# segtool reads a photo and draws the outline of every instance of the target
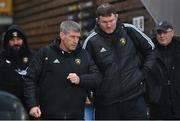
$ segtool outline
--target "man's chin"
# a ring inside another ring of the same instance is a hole
[[[108,34],[112,34],[113,32],[113,30],[110,30],[105,32]]]

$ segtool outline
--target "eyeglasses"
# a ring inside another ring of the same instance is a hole
[[[166,34],[174,31],[171,29],[170,29],[166,31],[159,30],[161,31],[157,31],[157,34]]]

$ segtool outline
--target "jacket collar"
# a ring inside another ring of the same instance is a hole
[[[67,52],[63,50],[59,47],[61,41],[60,37],[57,37],[57,39],[56,37],[50,45],[51,48],[53,48],[58,52],[62,54],[67,55],[75,54],[79,53],[79,52],[82,48],[80,44],[80,42],[78,45],[76,49],[77,50],[75,50],[70,53]]]

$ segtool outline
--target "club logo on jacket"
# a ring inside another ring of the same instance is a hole
[[[104,47],[102,48],[101,48],[100,52],[103,53],[101,52],[106,52],[107,51]]]
[[[28,57],[25,57],[22,59],[23,63],[27,63],[28,61]]]
[[[81,64],[81,60],[79,59],[75,59],[75,64],[80,65]]]
[[[12,35],[13,37],[17,37],[18,35],[18,33],[17,32],[13,32]]]
[[[121,45],[124,46],[126,43],[126,39],[124,38],[122,38],[119,40]]]

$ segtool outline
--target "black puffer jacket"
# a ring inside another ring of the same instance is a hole
[[[22,30],[18,25],[11,25],[5,34],[3,41],[3,50],[0,54],[0,90],[3,90],[13,94],[19,98],[24,102],[24,96],[23,91],[24,93],[23,86],[23,82],[22,75],[26,73],[26,69],[33,55],[32,51],[30,51],[27,44],[27,40],[25,34]],[[14,54],[12,50],[8,47],[8,45],[10,34],[13,31],[17,31],[20,33],[24,43],[18,53]]]
[[[103,74],[103,80],[99,88],[95,93],[95,102],[98,106],[110,104],[127,100],[131,99],[138,96],[138,95],[142,94],[143,90],[143,86],[142,81],[144,80],[145,76],[151,69],[154,63],[155,58],[153,50],[154,45],[150,39],[144,34],[138,30],[132,25],[128,24],[122,24],[118,22],[116,30],[112,34],[108,34],[102,31],[99,26],[96,26],[93,32],[89,35],[84,43],[83,47],[87,49],[92,56],[98,66]],[[142,65],[139,57],[136,51],[141,51],[143,56],[143,60]],[[136,39],[131,40],[133,35]],[[128,34],[131,33],[131,38]],[[130,33],[127,34],[126,30]],[[135,47],[135,42],[137,44]]]
[[[84,113],[84,104],[86,96],[86,89],[92,89],[96,87],[101,80],[101,76],[97,68],[94,64],[94,61],[90,57],[87,52],[80,47],[75,51],[71,53],[67,53],[60,49],[59,48],[59,43],[60,41],[59,38],[47,47],[43,48],[38,52],[33,61],[30,65],[27,71],[27,75],[24,77],[26,81],[25,82],[25,94],[27,102],[29,108],[40,105],[42,113],[42,118],[49,119],[83,119]],[[75,85],[71,83],[67,78],[68,74],[73,72],[78,74],[80,78],[80,85]],[[37,89],[36,86],[39,87],[38,94],[36,94]],[[35,97],[38,95],[38,98]]]
[[[156,45],[156,54],[159,61],[158,62],[159,68],[160,66],[159,70],[161,70],[161,73],[156,73],[157,75],[155,76],[160,76],[162,89],[161,92],[160,100],[159,100],[158,104],[154,104],[155,107],[156,105],[157,111],[160,111],[160,110],[165,112],[167,111],[167,114],[171,112],[172,115],[174,115],[174,118],[180,118],[180,37],[178,37],[174,36],[171,43],[167,46],[161,46],[154,37],[154,39],[153,39]],[[167,108],[170,110],[164,110],[165,106]],[[158,113],[160,112],[156,112]]]

